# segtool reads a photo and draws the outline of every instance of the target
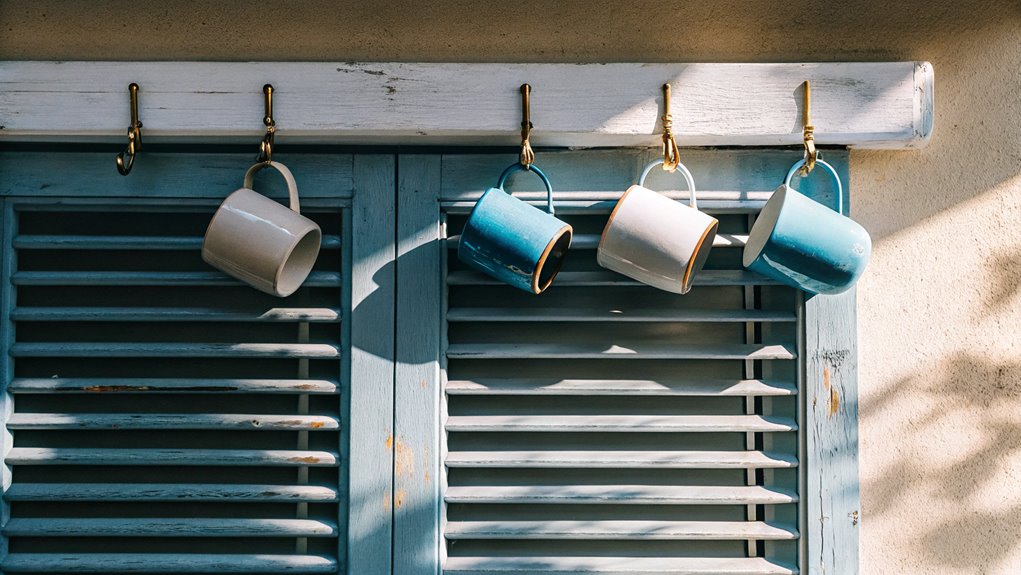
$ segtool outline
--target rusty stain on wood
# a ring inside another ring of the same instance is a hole
[[[404,497],[406,496],[406,492],[403,490],[399,490],[395,492],[394,501],[394,506],[395,510],[400,508],[403,502]]]
[[[829,418],[833,418],[838,413],[840,404],[840,398],[839,391],[830,382],[830,373],[829,368],[824,368],[823,373],[823,385],[829,392],[828,410],[827,414]],[[813,406],[815,405],[815,401],[813,399]]]
[[[398,438],[395,447],[396,452],[395,457],[395,474],[399,477],[410,477],[414,474],[415,468],[415,459],[414,452],[405,442]]]
[[[138,392],[163,391],[163,389],[149,386],[104,385],[106,386],[89,386],[81,389],[87,392],[107,393],[108,392]],[[237,387],[225,386],[196,386],[190,387],[173,388],[175,392],[226,392],[237,391]],[[75,389],[58,389],[57,392],[75,392]]]
[[[320,428],[324,426],[324,422],[319,421],[315,421],[310,423],[310,427],[314,429],[316,429]]]
[[[392,434],[388,435],[385,441],[385,445],[387,450],[391,450],[393,447],[393,438]]]

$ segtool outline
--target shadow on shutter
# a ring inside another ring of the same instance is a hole
[[[18,294],[10,317],[15,321],[14,376],[7,389],[15,396],[15,410],[7,423],[15,442],[6,462],[15,471],[7,494],[12,516],[6,527],[10,553],[3,566],[5,572],[319,573],[336,571],[343,507],[338,449],[344,425],[339,415],[342,342],[342,209],[308,209],[324,230],[323,249],[309,282],[290,298],[276,300],[212,271],[198,256],[202,235],[215,204],[174,202],[172,207],[125,203],[116,205],[23,203],[16,205],[15,262],[12,279]]]

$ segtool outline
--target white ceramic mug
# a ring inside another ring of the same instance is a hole
[[[285,166],[277,162],[264,162],[253,165],[245,174],[243,186],[228,196],[215,213],[207,229],[202,246],[202,258],[212,266],[266,293],[280,297],[288,296],[298,289],[310,273],[319,253],[322,232],[316,223],[300,214],[297,187],[292,174]],[[252,190],[255,173],[267,166],[275,168],[285,179],[289,192],[290,209]]]
[[[597,253],[599,265],[665,291],[683,294],[690,291],[693,279],[704,264],[711,249],[718,226],[718,220],[698,210],[694,183],[691,174],[683,164],[678,164],[677,169],[684,177],[690,191],[689,205],[685,205],[644,187],[645,179],[653,168],[664,163],[662,158],[647,165],[643,171],[638,184],[630,187],[618,201],[603,231]]]

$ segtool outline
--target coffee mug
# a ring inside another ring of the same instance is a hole
[[[816,163],[831,174],[835,180],[836,212],[791,188],[790,183],[795,173],[805,165],[805,160],[798,161],[789,171],[784,183],[776,189],[760,213],[750,232],[743,254],[743,263],[746,268],[786,284],[814,294],[836,294],[850,289],[864,272],[871,253],[871,239],[866,229],[842,214],[842,187],[839,176],[830,164],[818,158]]]
[[[646,166],[637,184],[630,187],[619,199],[602,233],[597,252],[597,262],[603,267],[617,272],[654,287],[670,292],[682,294],[690,291],[693,279],[703,266],[710,252],[718,227],[718,220],[698,210],[694,182],[689,170],[681,163],[676,168],[684,177],[690,192],[689,204],[685,205],[644,187],[645,180],[654,167],[664,164],[661,158]]]
[[[316,223],[300,214],[297,187],[292,174],[284,165],[277,162],[264,162],[253,165],[244,176],[243,187],[230,194],[216,211],[207,229],[202,246],[202,257],[207,263],[263,292],[280,297],[288,296],[299,288],[309,274],[318,256],[322,232]],[[252,190],[255,173],[267,166],[275,168],[287,182],[290,209]]]
[[[514,287],[537,294],[548,288],[561,267],[573,235],[572,226],[555,217],[551,183],[542,171],[533,165],[514,164],[503,171],[495,187],[487,190],[473,208],[461,234],[458,246],[458,258],[468,265]],[[547,212],[543,211],[505,192],[503,186],[511,174],[522,170],[530,171],[541,179],[547,189]]]

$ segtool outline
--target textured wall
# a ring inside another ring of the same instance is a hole
[[[502,1],[369,2],[289,1],[64,2],[57,0],[0,0],[0,59],[506,61],[709,61],[930,60],[936,72],[936,129],[931,145],[918,152],[853,152],[852,161],[853,213],[874,234],[874,260],[860,286],[862,488],[863,502],[862,572],[870,574],[1021,574],[1021,296],[1021,3],[1016,0],[933,1],[751,2],[740,0],[680,2],[560,1]]]

